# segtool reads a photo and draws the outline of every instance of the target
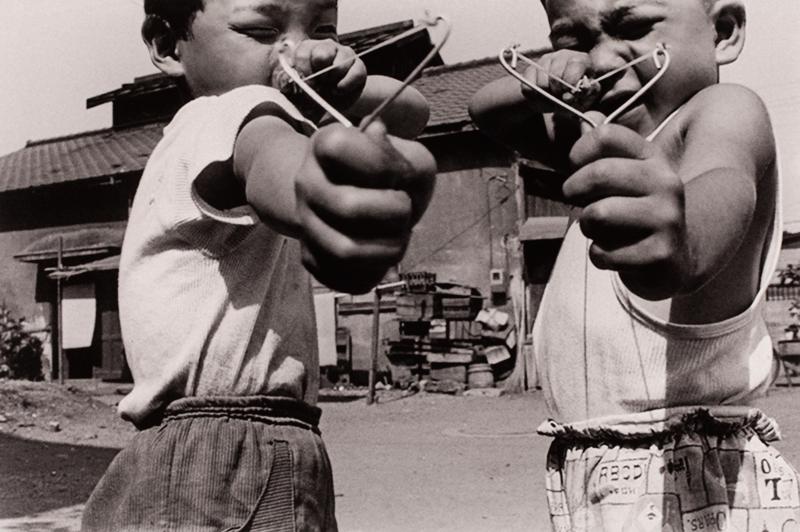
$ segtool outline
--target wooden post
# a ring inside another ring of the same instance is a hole
[[[377,286],[374,289],[373,312],[372,337],[372,347],[370,359],[368,387],[367,404],[370,405],[375,402],[377,363],[380,335],[380,311],[381,293],[385,291],[389,291],[406,286],[405,280]]]
[[[373,312],[372,335],[371,353],[368,380],[368,388],[367,405],[373,404],[375,400],[377,363],[379,344],[380,312],[380,302],[381,296],[379,287],[374,288]]]
[[[63,385],[65,382],[65,376],[63,342],[63,332],[62,327],[63,323],[62,286],[62,278],[61,274],[63,266],[63,236],[59,236],[57,257],[56,296],[56,324],[57,328],[56,343],[58,366],[58,371],[59,383]]]
[[[528,333],[528,314],[530,291],[529,284],[524,273],[526,267],[524,253],[524,244],[518,240],[518,258],[520,267],[518,274],[522,282],[522,299],[519,311],[520,323],[517,323],[517,364],[521,364],[521,380],[520,384],[523,391],[527,391],[529,386],[528,377],[529,369],[524,347]],[[533,214],[528,212],[524,179],[520,174],[520,163],[518,159],[511,165],[515,178],[515,199],[517,210],[517,235],[529,216]]]

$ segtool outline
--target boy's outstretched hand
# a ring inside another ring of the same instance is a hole
[[[639,296],[649,299],[661,299],[672,295],[685,284],[687,275],[691,272],[691,255],[687,241],[684,185],[661,149],[630,129],[610,123],[585,132],[570,151],[570,161],[577,169],[563,185],[564,196],[569,203],[584,208],[580,218],[581,231],[591,240],[590,257],[595,267],[619,271],[626,286]]]
[[[420,143],[387,136],[384,124],[378,121],[370,125],[365,132],[336,125],[324,127],[312,137],[313,156],[308,158],[296,182],[297,212],[302,234],[304,266],[322,283],[335,290],[351,293],[365,293],[378,284],[388,270],[403,258],[413,227],[425,211],[432,195],[436,170],[435,159]]]

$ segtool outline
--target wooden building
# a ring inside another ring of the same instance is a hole
[[[23,316],[50,337],[48,353],[56,352],[56,282],[54,271],[60,253],[63,267],[58,276],[64,289],[65,325],[62,330],[69,335],[66,351],[64,374],[68,378],[125,378],[125,368],[118,322],[116,280],[119,253],[131,203],[147,159],[161,137],[163,128],[182,104],[181,95],[172,80],[159,74],[138,78],[116,90],[88,99],[87,107],[110,103],[114,108],[111,128],[37,141],[28,142],[24,148],[0,158],[0,272],[0,299],[17,316]],[[365,62],[371,72],[398,77],[405,77],[432,48],[428,31],[412,32],[391,45],[365,57]],[[377,43],[407,32],[414,26],[410,20],[342,35],[342,41],[359,52]],[[94,316],[79,323],[69,323],[78,314]],[[51,356],[50,374],[57,375],[59,368]],[[82,311],[70,313],[67,309],[81,305]],[[442,65],[442,59],[437,56],[431,65]],[[80,338],[72,340],[73,332],[79,332]]]
[[[162,129],[182,103],[174,82],[162,75],[143,76],[113,91],[88,99],[87,106],[113,104],[113,123],[111,128],[28,143],[23,149],[0,158],[0,294],[0,300],[47,331],[54,331],[57,284],[53,276],[61,244],[63,266],[61,280],[69,305],[94,299],[95,319],[86,346],[66,349],[67,377],[125,378],[125,368],[117,314],[116,289],[118,258],[130,204],[147,159],[160,138]],[[552,263],[568,223],[566,207],[530,194],[525,185],[539,171],[521,164],[513,153],[480,134],[471,121],[466,108],[476,89],[506,74],[495,57],[451,65],[443,65],[440,58],[413,84],[428,98],[432,117],[421,139],[437,159],[439,170],[435,193],[428,211],[419,223],[406,256],[398,268],[401,272],[435,272],[438,280],[476,287],[486,298],[486,305],[498,307],[512,314],[520,348],[532,322]],[[371,354],[372,299],[368,296],[339,298],[337,324],[351,331],[348,351],[353,370],[366,372]],[[432,47],[428,32],[419,32],[365,58],[370,72],[404,77]],[[401,22],[344,35],[342,40],[359,50],[408,30],[412,22]],[[522,389],[534,385],[536,371],[525,356],[520,357],[515,377]],[[771,323],[778,332],[786,302],[771,305]],[[385,322],[394,317],[394,298],[383,300],[381,319]],[[387,366],[389,361],[381,359],[378,365]]]

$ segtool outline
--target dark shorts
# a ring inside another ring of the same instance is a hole
[[[117,455],[91,496],[83,516],[82,529],[86,531],[256,531],[282,532],[305,531],[336,531],[333,484],[329,459],[317,427],[321,410],[291,399],[270,397],[239,397],[235,398],[186,398],[170,404],[160,424],[137,433],[131,443]]]

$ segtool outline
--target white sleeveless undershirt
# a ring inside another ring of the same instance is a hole
[[[589,241],[573,223],[566,235],[544,294],[533,329],[533,341],[540,382],[553,418],[565,423],[611,415],[640,412],[673,406],[694,405],[744,404],[764,392],[769,385],[772,363],[772,344],[762,313],[762,302],[780,253],[782,230],[780,179],[778,175],[774,222],[758,291],[750,306],[738,315],[720,322],[700,325],[682,325],[663,321],[637,306],[616,272],[597,269],[588,259]],[[647,139],[652,140],[681,109],[665,120]]]
[[[197,98],[183,107],[164,131],[164,136],[149,159],[134,200],[122,250],[119,279],[120,320],[127,359],[134,377],[134,389],[118,404],[121,416],[138,424],[180,397],[199,396],[279,395],[316,403],[319,367],[310,276],[302,266],[299,241],[281,235],[262,222],[248,204],[221,211],[208,204],[196,190],[196,180],[203,172],[216,172],[218,180],[236,183],[229,166],[221,163],[231,159],[238,134],[246,118],[254,112],[279,115],[299,131],[309,134],[314,128],[278,90],[263,86],[246,86],[221,95]]]

